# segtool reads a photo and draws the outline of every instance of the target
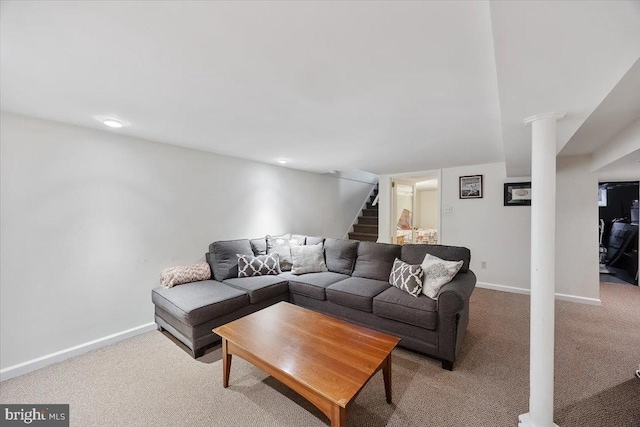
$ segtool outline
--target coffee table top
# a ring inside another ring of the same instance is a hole
[[[281,302],[214,329],[215,333],[258,357],[272,367],[318,393],[333,402],[343,407],[354,398],[399,342],[399,338],[350,323],[285,302]]]

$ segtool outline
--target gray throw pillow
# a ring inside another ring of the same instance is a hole
[[[292,258],[292,265],[291,274],[298,275],[309,273],[324,272],[328,271],[325,262],[322,242],[321,244],[306,246],[300,246],[294,245],[290,247]]]
[[[238,278],[271,275],[277,275],[281,273],[278,254],[276,253],[269,255],[265,255],[251,256],[238,254]]]
[[[423,286],[423,277],[424,273],[422,267],[419,265],[410,265],[396,258],[393,265],[389,279],[389,283],[395,287],[405,291],[415,297],[419,297]]]
[[[290,246],[290,236],[270,236],[266,236],[267,250],[268,255],[276,253],[279,255],[280,267],[282,271],[287,271],[291,270],[292,264],[292,260]]]

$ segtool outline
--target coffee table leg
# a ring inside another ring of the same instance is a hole
[[[222,338],[222,348],[223,370],[223,387],[227,389],[229,382],[230,371],[231,365],[232,355],[228,353],[228,348],[227,339]]]
[[[332,407],[331,427],[346,427],[346,409],[334,404]]]
[[[391,361],[392,356],[390,352],[384,361],[382,366],[384,380],[387,403],[392,403],[392,392]]]

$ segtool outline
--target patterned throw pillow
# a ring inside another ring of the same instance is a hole
[[[292,260],[290,246],[290,235],[278,236],[270,236],[266,236],[267,248],[267,253],[268,255],[276,253],[279,255],[280,267],[282,271],[287,271],[291,270],[292,264]]]
[[[277,275],[281,273],[278,253],[273,253],[275,254],[253,256],[237,254],[238,258],[238,277],[249,277],[269,275]]]
[[[316,245],[303,246],[291,245],[292,265],[291,273],[295,275],[318,272],[324,272],[328,271],[325,262],[322,242]]]
[[[208,263],[204,262],[200,262],[185,266],[175,267],[168,268],[162,271],[160,277],[161,285],[166,288],[169,288],[177,285],[199,281],[207,280],[211,279],[211,269]]]
[[[394,286],[406,292],[415,297],[419,296],[423,286],[423,269],[418,265],[410,265],[396,258],[389,278],[389,283]]]
[[[421,264],[421,266],[424,271],[424,278],[423,293],[427,296],[433,299],[437,299],[440,288],[451,281],[455,276],[463,265],[463,261],[459,261],[455,262],[451,261],[446,261],[432,255],[427,254]]]

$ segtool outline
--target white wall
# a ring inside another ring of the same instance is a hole
[[[381,175],[379,178],[379,183],[378,192],[379,196],[378,207],[378,242],[383,243],[388,243],[392,242],[392,232],[396,234],[396,223],[391,226],[392,218],[392,198],[391,175]]]
[[[477,274],[479,282],[526,291],[530,289],[530,237],[531,207],[519,206],[505,207],[503,201],[503,184],[507,182],[530,181],[530,178],[506,178],[504,163],[497,163],[446,169],[442,170],[442,243],[448,245],[457,245],[469,247],[472,255],[471,268]],[[575,301],[599,304],[598,241],[597,174],[590,172],[591,156],[558,157],[557,176],[556,236],[556,293]],[[482,174],[484,178],[484,199],[458,199],[458,176]],[[480,268],[481,261],[487,261],[487,269]],[[452,213],[443,212],[447,206],[452,207]],[[535,201],[535,187],[532,194]]]
[[[369,184],[304,172],[197,151],[119,135],[10,114],[2,112],[0,142],[1,160],[0,369],[154,321],[150,290],[158,284],[159,272],[166,267],[201,260],[210,242],[222,239],[249,238],[288,231],[312,235],[343,236],[373,187]]]
[[[507,182],[531,181],[529,177],[507,178],[504,162],[445,169],[441,171],[440,189],[441,193],[441,244],[468,247],[471,251],[471,269],[477,274],[479,285],[517,292],[527,293],[530,289],[530,252],[531,208],[524,206],[503,206],[503,185]],[[589,303],[599,303],[598,247],[597,224],[598,215],[597,200],[597,174],[590,172],[591,156],[558,157],[557,183],[556,242],[556,293],[562,298]],[[484,198],[459,200],[459,176],[482,174],[484,179]],[[389,224],[385,222],[389,220],[390,189],[389,176],[380,176],[380,241],[388,242]],[[481,261],[486,261],[486,269],[481,268]],[[451,208],[451,213],[445,212],[446,208]]]
[[[431,228],[438,229],[438,215],[439,211],[438,194],[438,190],[425,190],[423,191],[418,191],[419,211],[419,220],[418,225],[422,228]]]
[[[468,247],[471,251],[471,269],[476,273],[479,282],[525,289],[530,289],[530,236],[531,208],[524,206],[503,206],[503,184],[507,182],[530,181],[530,178],[506,178],[506,169],[504,163],[489,164],[443,169],[441,183],[442,199],[441,216],[441,244]],[[459,176],[483,174],[484,195],[482,199],[459,199]],[[486,261],[487,269],[481,269],[481,261]],[[447,207],[452,209],[451,213],[444,212]]]
[[[599,251],[598,246],[599,236],[598,231],[599,211],[597,201],[598,180],[597,173],[591,172],[592,160],[590,154],[580,156],[565,156],[557,158],[557,177],[556,224],[556,292],[568,295],[574,295],[586,298],[599,299],[599,267],[598,263]]]

